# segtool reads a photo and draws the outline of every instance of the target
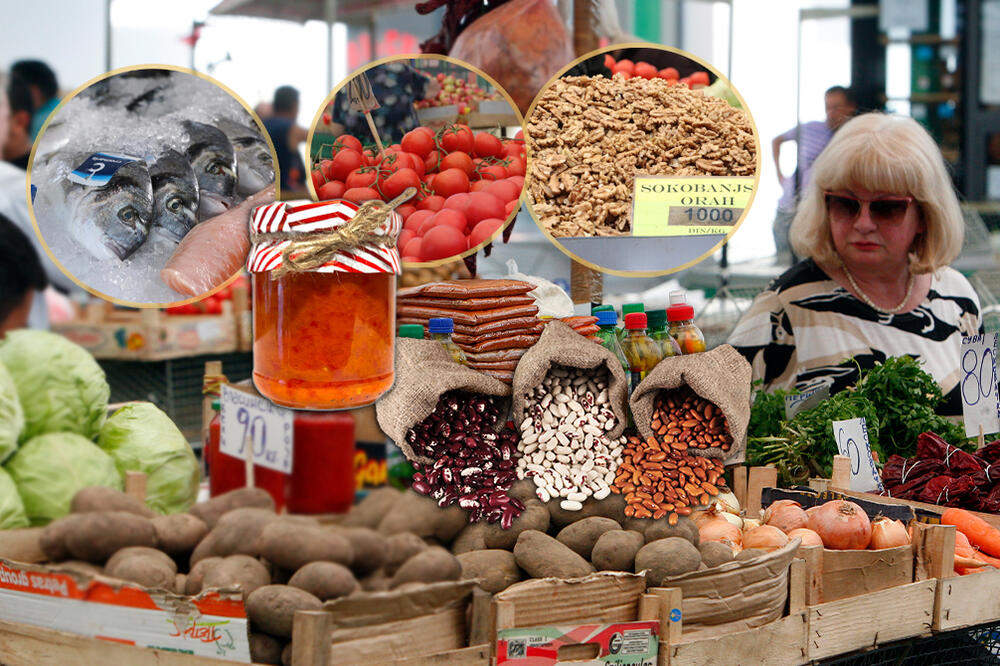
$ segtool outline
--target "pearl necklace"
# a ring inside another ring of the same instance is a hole
[[[842,268],[849,282],[857,294],[863,302],[875,310],[881,313],[890,315],[895,314],[904,308],[911,296],[915,278],[911,272],[909,279],[906,293],[902,301],[896,307],[889,309],[885,309],[878,306],[866,295],[857,283],[845,265]]]

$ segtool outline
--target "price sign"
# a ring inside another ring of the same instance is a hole
[[[830,396],[830,386],[826,384],[814,389],[798,394],[790,394],[784,396],[785,415],[786,420],[790,420],[799,412],[814,408]]]
[[[220,405],[220,452],[242,459],[246,459],[246,447],[251,446],[253,459],[255,464],[288,474],[292,471],[293,453],[293,411],[276,405],[263,398],[247,394],[223,385]]]
[[[371,84],[365,73],[361,73],[350,80],[348,87],[349,102],[351,110],[358,111],[366,113],[381,107],[373,92]]]
[[[753,196],[753,177],[697,177],[653,176],[637,174],[634,180],[634,189],[632,219],[632,236],[681,236],[727,234],[740,219]]]
[[[107,184],[118,170],[127,164],[138,161],[138,158],[122,155],[100,152],[91,155],[72,171],[67,177],[72,182],[91,187],[101,187]]]
[[[1000,431],[1000,402],[998,396],[996,356],[998,333],[963,336],[960,360],[960,393],[962,397],[966,436],[975,437],[979,435],[981,427],[983,434]]]
[[[865,419],[862,417],[853,419],[832,422],[833,432],[840,455],[849,457],[851,461],[850,490],[861,492],[880,492],[883,488],[882,482],[872,455]]]

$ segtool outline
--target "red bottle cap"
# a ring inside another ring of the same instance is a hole
[[[670,322],[684,321],[694,319],[694,311],[693,306],[686,304],[680,304],[678,305],[674,305],[667,308],[667,315]]]
[[[626,314],[624,320],[625,328],[630,330],[635,329],[645,329],[647,326],[647,315],[643,312],[638,312],[636,313],[632,313]]]

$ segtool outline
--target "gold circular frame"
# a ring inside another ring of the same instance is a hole
[[[523,134],[525,127],[525,120],[519,109],[505,89],[493,78],[481,70],[464,61],[446,55],[417,53],[388,56],[374,60],[353,71],[334,88],[324,100],[311,123],[306,141],[309,148],[307,156],[309,160],[307,171],[311,174],[313,165],[311,152],[313,138],[320,120],[327,107],[334,99],[339,91],[358,75],[378,65],[405,60],[432,59],[441,60],[461,67],[483,78],[499,92],[514,112]],[[463,252],[444,259],[426,262],[401,262],[401,266],[405,269],[429,268],[449,264],[475,254],[498,238],[517,216],[523,204],[527,202],[525,198],[529,182],[529,162],[526,148],[524,182],[517,200],[518,204],[504,222],[498,231],[485,241]],[[314,200],[320,201],[310,175],[306,180],[307,187]]]
[[[247,111],[257,126],[269,149],[273,160],[275,176],[275,200],[280,200],[280,176],[277,157],[272,141],[261,120],[253,109],[238,95],[226,85],[211,77],[191,69],[172,65],[160,64],[144,64],[127,66],[111,70],[89,80],[67,94],[49,115],[43,124],[32,146],[27,167],[25,192],[29,214],[34,230],[50,260],[74,283],[91,294],[117,305],[141,309],[164,308],[180,306],[201,301],[232,284],[240,275],[242,268],[211,290],[187,299],[165,303],[161,302],[132,302],[112,297],[89,286],[64,267],[54,255],[44,237],[36,218],[31,195],[31,180],[36,152],[49,125],[59,114],[67,103],[81,93],[101,81],[129,71],[154,70],[169,70],[196,76],[212,84],[226,92]]]
[[[632,48],[660,50],[679,55],[702,66],[724,81],[740,103],[743,110],[747,115],[753,131],[756,153],[756,164],[753,191],[745,209],[730,231],[725,237],[710,249],[688,262],[662,271],[627,271],[602,267],[575,254],[568,249],[542,225],[532,207],[533,201],[527,189],[528,183],[527,179],[522,194],[526,208],[538,228],[553,245],[573,261],[599,272],[625,277],[657,277],[672,274],[696,265],[723,247],[739,229],[750,210],[757,193],[761,177],[762,161],[760,137],[758,129],[745,100],[727,77],[722,75],[716,68],[706,61],[683,50],[658,44],[639,42],[627,42],[610,45],[591,51],[575,59],[563,67],[546,82],[529,106],[525,120],[525,140],[527,167],[526,171],[530,175],[532,159],[530,145],[527,135],[527,128],[536,106],[542,94],[568,71],[582,62],[611,52]]]

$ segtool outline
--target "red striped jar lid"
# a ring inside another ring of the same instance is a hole
[[[344,200],[334,200],[319,202],[301,201],[277,202],[257,207],[252,213],[250,227],[253,234],[263,234],[279,232],[307,234],[313,232],[328,231],[344,225],[351,221],[361,206]],[[402,271],[398,248],[373,245],[366,245],[340,252],[311,272],[392,273],[398,274]],[[247,269],[254,274],[275,270],[283,264],[284,251],[291,244],[291,240],[265,240],[254,244],[248,256]],[[379,236],[397,237],[402,227],[402,217],[393,210],[373,233]],[[293,252],[290,256],[294,259],[297,255]]]

